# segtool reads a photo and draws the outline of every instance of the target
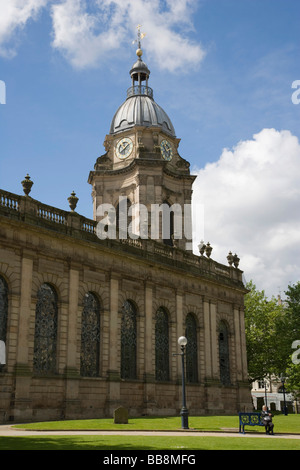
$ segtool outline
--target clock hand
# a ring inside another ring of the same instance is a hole
[[[127,143],[123,144],[123,148],[121,152],[121,153],[125,154],[126,152],[126,150],[129,145],[128,142],[126,146],[126,144]]]
[[[125,143],[121,142],[120,144],[120,148],[119,149],[120,153],[123,153],[124,149]]]

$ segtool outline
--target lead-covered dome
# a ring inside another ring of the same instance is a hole
[[[167,113],[153,100],[153,91],[148,85],[148,81],[150,72],[147,66],[141,59],[142,53],[141,49],[137,50],[138,59],[130,71],[132,81],[132,85],[127,91],[127,99],[118,109],[113,118],[110,129],[110,134],[113,134],[131,129],[136,126],[151,127],[157,127],[172,137],[176,137],[175,130],[171,121]]]
[[[145,95],[135,95],[128,98],[120,107],[117,111],[111,123],[110,134],[113,134],[130,129],[136,126],[153,127],[157,127],[174,138],[176,136],[174,128],[170,119],[166,113],[153,99]]]

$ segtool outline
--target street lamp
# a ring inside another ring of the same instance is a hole
[[[188,410],[186,406],[185,382],[185,365],[184,360],[185,352],[185,348],[187,344],[187,338],[183,336],[182,336],[178,339],[178,343],[181,349],[181,353],[179,354],[172,354],[175,355],[179,355],[181,356],[182,366],[182,406],[180,414],[181,415],[181,419],[182,429],[189,429],[188,422]]]
[[[283,376],[282,375],[280,379],[282,383],[282,386],[284,402],[283,414],[286,416],[288,415],[286,403],[285,386],[284,386],[286,378]]]
[[[265,395],[265,404],[268,410],[267,395],[267,382],[268,381],[264,380]]]

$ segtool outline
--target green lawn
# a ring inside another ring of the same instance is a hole
[[[47,422],[16,425],[16,427],[20,428],[36,430],[112,430],[178,430],[181,428],[181,420],[177,417],[143,417],[139,418],[129,418],[128,424],[124,425],[115,425],[112,419],[75,420],[52,422]],[[209,431],[238,430],[239,426],[238,416],[205,416],[201,417],[189,417],[189,428],[201,431]],[[273,418],[275,432],[280,433],[300,433],[300,415],[293,414],[286,416],[279,414]],[[265,432],[263,427],[256,426],[254,427],[246,427],[246,432]]]
[[[81,420],[37,423],[19,425],[15,427],[26,429],[50,431],[59,430],[78,430],[78,436],[34,436],[4,437],[0,438],[0,450],[96,450],[123,451],[144,450],[148,451],[161,450],[170,450],[174,451],[193,450],[300,450],[300,439],[276,438],[276,433],[300,433],[300,415],[276,415],[273,419],[275,427],[275,436],[255,437],[253,433],[264,433],[264,427],[248,427],[245,435],[224,437],[220,432],[220,436],[196,436],[190,431],[185,437],[131,436],[122,435],[118,436],[86,436],[80,435],[80,431],[87,430],[175,430],[181,430],[181,421],[179,417],[160,418],[153,417],[131,418],[128,425],[115,425],[112,419]],[[238,430],[238,416],[206,416],[204,417],[189,417],[189,424],[190,429],[206,431]]]
[[[139,436],[77,436],[48,436],[38,437],[34,436],[20,437],[4,437],[0,438],[0,450],[77,450],[116,451],[132,451],[141,450],[148,451],[170,450],[174,451],[213,450],[300,450],[300,440],[285,439],[281,439],[271,436],[264,438],[256,438],[243,436],[237,437],[197,437],[190,435],[183,437],[161,437],[153,436],[149,437]]]

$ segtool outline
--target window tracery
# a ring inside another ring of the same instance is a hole
[[[81,344],[80,367],[80,372],[81,376],[92,377],[97,377],[99,374],[99,364],[100,342],[100,305],[96,296],[93,293],[89,292],[85,294],[84,301],[84,306],[82,314],[81,333]]]
[[[126,379],[136,379],[136,353],[137,343],[136,322],[136,318],[137,312],[135,307],[132,302],[126,300],[122,308],[121,333],[121,378]]]
[[[226,323],[221,320],[219,328],[219,351],[220,373],[220,380],[223,385],[230,385],[230,373],[229,352],[228,329]]]
[[[0,276],[0,339],[4,344],[4,352],[5,350],[6,338],[7,334],[7,330],[8,308],[8,287],[6,282],[4,278]],[[0,371],[4,368],[4,364],[0,364]],[[2,354],[4,355],[3,359],[5,359],[5,352]]]
[[[197,336],[196,321],[193,315],[189,313],[186,318],[186,337],[188,341],[186,348],[186,377],[188,383],[198,383],[198,355],[197,340]]]
[[[56,357],[57,335],[58,305],[56,291],[48,284],[43,284],[38,291],[36,309],[35,327],[34,348],[34,357],[33,364],[34,372],[38,374],[46,374],[55,373],[56,369]]]
[[[0,276],[0,340],[6,342],[7,327],[8,307],[8,287],[6,282],[4,278]]]

